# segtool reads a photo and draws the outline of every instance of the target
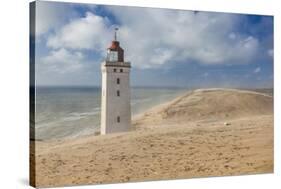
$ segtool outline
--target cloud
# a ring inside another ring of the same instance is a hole
[[[52,35],[50,35],[47,41],[47,46],[54,49],[61,48],[77,49],[102,51],[104,52],[106,46],[109,42],[110,37],[112,36],[112,32],[110,28],[109,21],[108,19],[94,14],[90,12],[85,13],[85,17],[73,19],[72,21],[66,24],[57,31]]]
[[[256,68],[256,70],[255,68],[253,72],[256,73],[256,74],[261,72],[261,68],[259,67]]]
[[[100,85],[101,74],[100,65],[106,54],[106,49],[113,38],[114,27],[119,26],[118,39],[125,51],[125,60],[132,62],[132,85],[138,85],[197,86],[219,86],[223,83],[229,84],[236,83],[232,86],[247,85],[261,85],[254,79],[258,76],[262,78],[272,74],[273,66],[272,62],[273,52],[273,17],[209,12],[198,12],[178,10],[96,5],[64,3],[38,1],[36,11],[36,76],[37,84],[48,85]],[[268,82],[272,84],[272,77]]]
[[[235,40],[236,38],[236,34],[234,33],[230,33],[229,36],[230,39]]]
[[[274,53],[273,49],[269,49],[267,52],[268,56],[273,57]]]
[[[157,67],[171,63],[182,62],[186,63],[195,61],[202,64],[242,64],[251,62],[254,58],[259,49],[259,40],[253,36],[235,32],[243,17],[231,14],[219,14],[202,12],[194,13],[191,11],[179,11],[159,9],[147,9],[110,7],[110,10],[120,22],[120,40],[126,51],[127,59],[133,62],[133,65],[140,68],[146,68]]]
[[[59,27],[65,23],[68,19],[72,17],[77,16],[75,12],[73,11],[71,6],[68,6],[64,3],[52,3],[45,1],[37,1],[36,4],[36,25],[35,23],[36,28],[35,28],[37,37],[40,37],[45,34],[54,29]]]
[[[210,75],[208,74],[210,73],[206,72],[205,73],[204,72],[202,76],[206,78]]]
[[[240,24],[242,16],[231,14],[199,12],[186,11],[161,9],[148,9],[128,7],[106,7],[105,9],[111,13],[118,22],[120,30],[118,36],[122,46],[125,50],[125,56],[127,60],[131,61],[133,66],[137,68],[156,68],[165,66],[177,62],[196,62],[209,65],[218,64],[246,64],[252,62],[259,50],[259,40],[253,36],[237,32],[237,26]],[[47,44],[49,48],[57,49],[61,48],[77,50],[93,50],[99,53],[101,57],[105,56],[105,51],[107,47],[112,39],[113,29],[114,25],[109,18],[100,16],[92,12],[87,12],[84,17],[73,19],[48,37]]]
[[[75,72],[81,69],[83,64],[84,61],[85,63],[85,58],[83,54],[82,53],[78,51],[70,52],[70,51],[63,48],[59,49],[50,51],[49,55],[43,57],[39,60],[37,60],[41,63],[39,64],[38,65],[41,70],[47,69],[45,70],[47,71],[55,72],[61,74]],[[45,69],[40,68],[41,65]]]

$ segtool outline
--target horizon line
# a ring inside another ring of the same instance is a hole
[[[237,89],[274,89],[274,86],[253,86],[255,87],[243,86],[205,86],[171,86],[151,85],[152,86],[146,85],[134,85],[136,86],[131,86],[131,88],[170,88],[189,89],[197,89],[216,88],[227,88],[232,89],[230,88]],[[38,85],[34,88],[39,87],[43,87],[66,88],[101,88],[101,85]],[[34,86],[29,85],[31,86],[29,87],[34,87]]]

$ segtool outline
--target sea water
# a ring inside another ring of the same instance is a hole
[[[73,137],[84,135],[92,134],[100,130],[101,92],[99,87],[36,87],[35,110],[35,140],[42,140],[58,138]],[[173,99],[187,91],[186,89],[172,88],[161,88],[139,87],[131,89],[131,104],[132,116],[143,112],[153,107],[154,106]]]

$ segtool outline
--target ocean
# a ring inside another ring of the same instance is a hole
[[[35,110],[35,140],[42,140],[75,137],[92,134],[100,130],[100,117],[101,93],[100,88],[96,87],[36,87]],[[162,88],[140,87],[131,88],[131,104],[132,116],[143,112],[153,107],[154,106],[173,99],[187,91],[187,89],[175,88]]]

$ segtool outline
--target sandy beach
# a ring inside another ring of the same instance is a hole
[[[30,181],[39,187],[63,186],[81,184],[97,184],[142,181],[202,177],[267,173],[273,173],[273,96],[259,92],[230,89],[202,89],[189,92],[169,102],[162,104],[134,117],[132,121],[133,128],[130,132],[96,136],[90,135],[72,139],[37,141],[31,141],[31,148],[35,148],[35,154],[32,154],[36,162],[36,167],[30,171],[36,171],[35,180]]]

